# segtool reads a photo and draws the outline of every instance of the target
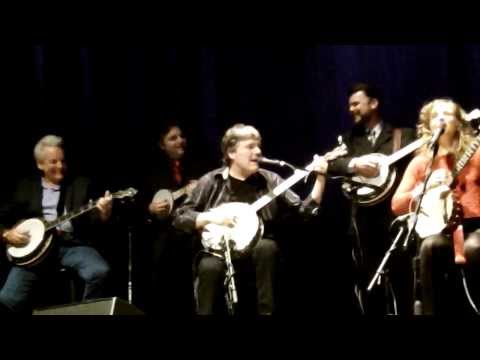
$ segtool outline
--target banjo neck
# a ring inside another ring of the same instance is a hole
[[[265,206],[273,200],[291,187],[299,181],[306,177],[311,171],[296,169],[293,175],[288,178],[269,192],[258,199],[251,205],[256,212]]]
[[[54,220],[50,222],[47,222],[45,227],[45,231],[48,231],[53,229],[58,226],[83,214],[90,211],[94,208],[96,207],[96,203],[91,202],[90,203],[76,210],[61,216]]]
[[[461,158],[459,160],[455,165],[455,167],[452,173],[452,175],[453,179],[457,179],[456,178],[466,165],[470,159],[474,154],[480,145],[480,135],[478,135],[471,143],[465,151]],[[454,181],[452,181],[453,185]]]
[[[58,226],[79,216],[90,211],[96,207],[98,200],[94,202],[91,199],[88,204],[68,213],[56,218],[55,220],[49,222],[45,222],[45,231],[51,230]],[[113,199],[119,199],[127,197],[133,197],[137,192],[137,190],[133,188],[128,188],[128,189],[116,192],[111,195]]]
[[[173,200],[175,201],[186,194],[187,190],[187,186],[185,186],[173,192],[172,193]]]
[[[277,197],[283,193],[299,181],[303,179],[308,176],[313,169],[314,161],[307,166],[303,169],[295,169],[294,174],[292,175],[266,194],[261,197],[251,204],[251,206],[256,212],[265,206]],[[331,161],[347,153],[346,146],[342,144],[331,151],[323,155],[327,161]]]
[[[455,183],[454,179],[455,180],[459,174],[463,169],[474,154],[480,145],[480,135],[479,133],[469,145],[461,157],[456,163],[454,168],[452,171],[452,178],[451,187]],[[473,109],[470,113],[466,114],[466,120],[469,122],[480,118],[480,109]],[[480,125],[476,131],[480,130]]]
[[[421,138],[414,141],[413,142],[394,153],[390,155],[386,158],[386,165],[389,166],[393,164],[414,151],[418,149],[429,141],[429,139],[425,139]]]

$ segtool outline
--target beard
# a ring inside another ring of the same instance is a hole
[[[353,115],[353,120],[355,125],[364,125],[368,123],[369,123],[372,118],[372,113],[367,113],[363,114],[357,114]]]
[[[354,115],[353,118],[354,124],[358,124],[359,125],[365,122],[364,119],[365,118],[361,116],[363,115],[357,114],[359,115]]]

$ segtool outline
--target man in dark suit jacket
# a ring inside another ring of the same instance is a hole
[[[392,125],[383,120],[380,113],[381,96],[379,90],[373,86],[361,82],[351,87],[349,94],[349,111],[353,118],[354,124],[353,128],[342,137],[348,149],[348,155],[332,162],[328,170],[331,174],[347,176],[363,176],[369,178],[378,176],[379,172],[378,160],[370,154],[379,153],[388,155],[414,141],[416,137],[414,129],[406,128],[395,130]],[[355,263],[354,268],[356,281],[360,291],[364,294],[369,281],[374,275],[390,244],[389,228],[393,218],[390,208],[390,200],[395,186],[393,186],[388,197],[375,205],[366,207],[356,205],[356,216],[351,216],[352,220],[348,236],[354,244]],[[371,301],[366,301],[365,295],[360,295],[360,304],[364,313],[384,314],[385,300],[380,296],[370,296]],[[400,173],[396,176],[399,180],[408,159],[404,159],[395,165]],[[405,302],[401,302],[404,307],[401,312],[405,312],[411,306]],[[355,218],[358,231],[356,235],[353,218]]]
[[[85,282],[84,299],[99,297],[110,268],[101,255],[92,247],[88,245],[96,226],[110,218],[112,207],[112,198],[108,191],[98,201],[95,209],[86,214],[59,225],[54,232],[54,244],[47,257],[38,264],[27,267],[13,265],[0,292],[0,304],[14,312],[31,312],[33,308],[33,291],[41,274],[45,272],[53,262],[58,262],[63,266],[74,269]],[[15,225],[20,219],[41,218],[50,221],[87,203],[91,195],[91,185],[89,180],[80,177],[72,179],[67,179],[62,138],[52,135],[46,135],[34,147],[34,156],[38,169],[43,173],[41,177],[27,179],[20,181],[11,201],[0,209],[0,229],[1,239],[5,244],[20,248],[29,242],[29,234],[16,229]]]

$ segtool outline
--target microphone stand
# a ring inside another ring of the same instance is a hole
[[[354,263],[361,274],[364,266],[364,258],[362,246],[357,224],[358,199],[357,190],[362,187],[378,188],[376,186],[357,182],[349,178],[342,177],[344,181],[350,184],[349,190],[351,202],[351,217],[350,221],[354,234],[354,240],[352,252],[352,256]],[[365,315],[365,309],[364,304],[365,300],[364,285],[360,281],[355,281],[354,290],[362,315]]]
[[[133,250],[132,231],[132,226],[130,223],[127,228],[128,236],[128,285],[127,289],[128,291],[128,303],[131,304],[133,303],[133,275],[132,277],[133,271],[133,263],[132,259],[133,257],[133,253],[132,248]]]
[[[358,270],[362,273],[364,266],[364,256],[359,232],[357,224],[358,198],[357,192],[359,188],[365,187],[370,188],[376,191],[381,190],[381,188],[375,185],[355,181],[348,177],[342,176],[335,176],[336,179],[341,178],[344,183],[348,183],[349,187],[347,191],[349,192],[351,201],[351,223],[354,233],[354,246],[352,253],[353,260]],[[365,292],[364,285],[362,284],[363,280],[359,282],[357,281],[355,285],[355,294],[359,303],[360,309],[363,315],[366,314],[364,304],[366,295]]]
[[[128,258],[128,262],[127,293],[127,299],[129,304],[133,304],[133,234],[133,229],[134,225],[132,224],[132,220],[127,220],[126,228],[128,239],[128,255],[127,253]],[[131,204],[133,200],[128,200],[122,199],[121,204],[125,205],[127,202]],[[126,215],[129,219],[131,214],[127,214],[127,211],[132,209],[125,210],[125,208],[121,214]]]
[[[229,315],[231,316],[235,315],[236,306],[238,302],[237,290],[236,289],[234,277],[235,273],[231,257],[230,241],[226,235],[223,239],[224,247],[224,255],[226,266],[226,275],[224,283],[226,290],[225,296]]]
[[[384,268],[385,268],[390,257],[394,250],[398,248],[397,244],[399,243],[405,230],[405,226],[401,226],[395,238],[390,247],[387,251],[375,274],[371,280],[366,292],[370,292],[375,285],[379,285],[382,281],[382,275],[384,283],[386,294],[388,300],[388,291],[390,290],[392,296],[394,307],[394,315],[398,315],[396,304],[396,299],[392,289],[388,274],[388,270],[384,272]],[[399,217],[393,221],[391,227],[395,222],[399,221]],[[387,314],[389,314],[389,306],[387,309]],[[407,227],[408,225],[408,219],[407,217]]]
[[[433,161],[438,151],[438,140],[433,145],[433,152],[431,161],[427,170],[427,176],[424,182],[415,210],[412,214],[412,219],[409,223],[408,233],[407,234],[403,246],[404,248],[408,248],[412,237],[416,240],[415,243],[416,246],[415,251],[415,255],[412,261],[412,266],[414,279],[413,296],[414,303],[413,310],[414,315],[423,315],[423,306],[419,297],[421,290],[420,267],[420,250],[421,242],[418,236],[414,236],[413,231],[416,227],[418,221],[418,217],[423,199],[425,195],[428,182],[432,174],[432,169]]]

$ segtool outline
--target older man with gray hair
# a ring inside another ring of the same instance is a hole
[[[63,222],[54,229],[53,245],[46,258],[31,267],[13,265],[0,292],[0,305],[15,313],[31,313],[34,305],[34,290],[39,278],[55,263],[74,269],[85,282],[83,298],[88,299],[100,297],[105,281],[110,270],[109,266],[100,254],[92,247],[88,245],[93,235],[101,224],[110,218],[112,207],[112,197],[108,191],[98,201],[95,209],[70,221]],[[62,138],[54,135],[47,135],[40,139],[34,148],[34,158],[41,175],[20,181],[10,201],[0,208],[0,228],[1,240],[7,245],[15,247],[23,247],[29,243],[30,237],[29,233],[19,230],[15,224],[21,219],[36,218],[52,221],[64,214],[83,206],[91,199],[92,191],[91,183],[87,178],[81,177],[70,178],[66,176],[66,166]]]

